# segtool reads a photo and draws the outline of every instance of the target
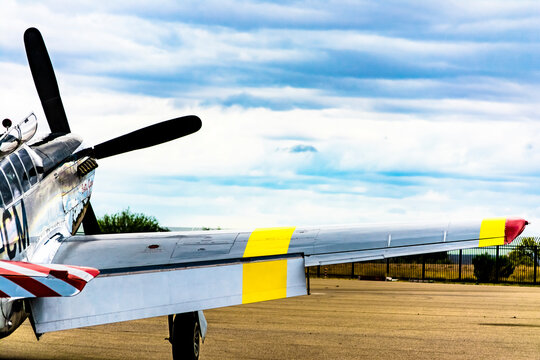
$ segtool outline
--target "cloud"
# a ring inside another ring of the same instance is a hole
[[[97,173],[93,203],[98,215],[130,206],[135,211],[149,211],[167,225],[239,226],[425,220],[453,217],[479,217],[510,214],[539,218],[540,160],[535,144],[540,135],[538,105],[540,98],[538,64],[537,3],[526,1],[431,2],[417,3],[361,1],[308,1],[276,2],[229,0],[220,2],[132,1],[97,2],[25,1],[7,0],[2,9],[4,20],[0,25],[0,72],[4,81],[0,93],[0,109],[15,120],[35,110],[43,132],[47,127],[27,66],[21,37],[26,26],[40,27],[50,52],[72,129],[91,145],[156,122],[187,114],[198,114],[204,122],[200,132],[174,142],[101,161]]]
[[[245,108],[268,108],[274,110],[288,110],[296,108],[307,108],[312,109],[320,108],[323,106],[312,100],[303,99],[285,98],[286,97],[273,98],[253,96],[245,93],[240,93],[242,94],[232,95],[220,100],[216,99],[212,101],[203,102],[202,105],[215,105],[217,104],[228,107],[233,106],[239,106]]]
[[[295,145],[288,149],[288,152],[293,153],[316,152],[317,152],[317,149],[314,147],[310,145],[303,145],[299,144],[301,145]]]

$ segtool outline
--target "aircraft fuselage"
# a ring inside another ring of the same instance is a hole
[[[97,165],[93,159],[81,152],[75,157],[71,155],[83,148],[82,142],[77,136],[70,134],[51,134],[29,145],[21,144],[16,149],[3,157],[0,161],[0,204],[2,216],[0,223],[0,259],[23,261],[45,264],[50,263],[63,238],[73,235],[79,227],[88,204],[93,185],[94,170]],[[26,311],[22,300],[0,299],[0,337],[4,337],[12,333],[26,318]]]

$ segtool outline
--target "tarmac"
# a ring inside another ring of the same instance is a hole
[[[205,311],[209,326],[207,338],[201,350],[201,359],[392,359],[540,359],[540,287],[400,282],[383,282],[328,279],[311,279],[312,296],[300,297]],[[168,336],[166,317],[161,317],[46,334],[37,342],[28,321],[8,338],[0,340],[0,359],[171,359],[170,344],[164,339]]]

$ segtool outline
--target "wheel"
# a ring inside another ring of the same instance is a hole
[[[200,328],[197,313],[183,313],[181,314],[177,314],[174,318],[171,337],[173,360],[199,360],[200,340]]]

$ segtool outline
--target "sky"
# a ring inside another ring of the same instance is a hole
[[[39,132],[49,131],[27,65],[22,36],[25,29],[34,25],[41,31],[51,57],[72,131],[82,136],[89,146],[160,121],[194,113],[202,119],[202,129],[197,133],[166,144],[99,161],[91,202],[98,216],[127,208],[156,217],[163,226],[238,228],[335,224],[433,222],[508,216],[524,217],[532,222],[526,234],[540,235],[540,9],[536,1],[236,1],[81,1],[70,3],[63,1],[3,0],[0,18],[0,115],[17,121],[34,111],[40,121]]]

